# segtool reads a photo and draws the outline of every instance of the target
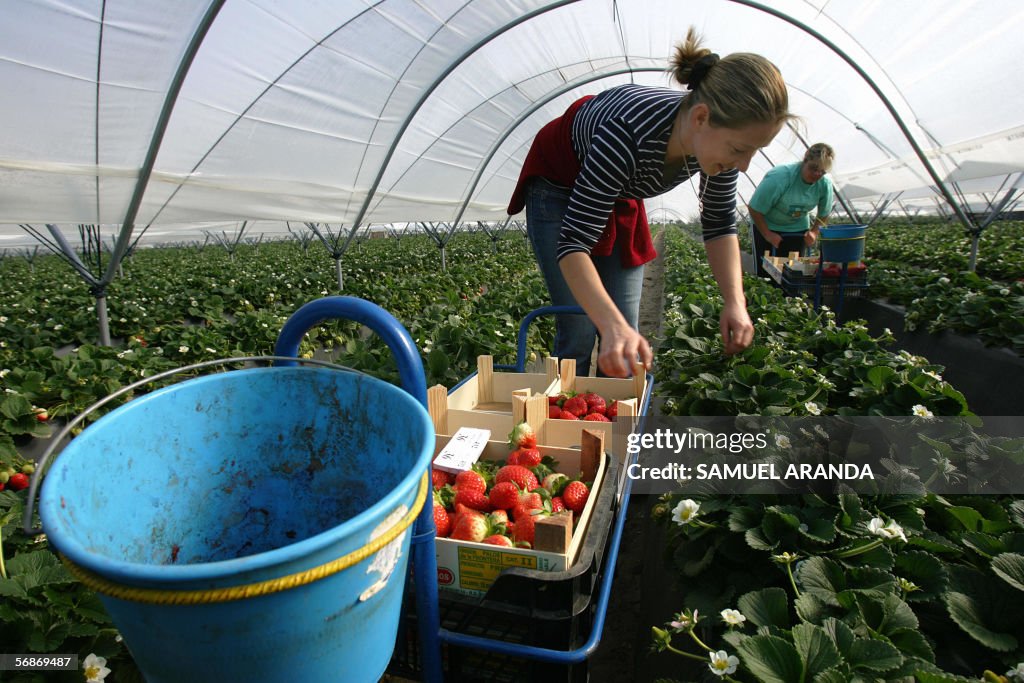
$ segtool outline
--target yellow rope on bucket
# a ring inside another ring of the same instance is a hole
[[[112,582],[74,563],[64,556],[60,556],[70,572],[88,588],[112,597],[139,603],[189,605],[218,603],[251,598],[284,591],[320,580],[355,565],[376,553],[403,533],[414,521],[425,503],[430,486],[428,474],[423,476],[412,508],[396,524],[361,548],[317,567],[285,576],[249,584],[215,589],[193,590],[176,590],[133,587]]]

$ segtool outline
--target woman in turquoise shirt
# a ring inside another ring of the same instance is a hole
[[[761,258],[766,252],[784,256],[793,251],[802,253],[816,242],[820,227],[827,225],[827,216],[832,211],[833,191],[831,180],[825,175],[831,168],[834,157],[834,150],[826,143],[817,143],[808,148],[801,162],[777,166],[768,171],[757,188],[748,205],[754,226],[754,244],[758,275],[766,276]],[[816,213],[812,222],[810,214],[813,209]]]

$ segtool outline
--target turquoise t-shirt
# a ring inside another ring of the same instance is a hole
[[[832,211],[833,191],[831,180],[825,175],[811,185],[802,180],[800,171],[802,162],[776,166],[768,171],[756,189],[749,203],[751,208],[763,214],[770,229],[778,233],[805,233],[810,227],[809,211],[816,208],[816,216],[825,217]]]

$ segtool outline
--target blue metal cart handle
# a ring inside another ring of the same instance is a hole
[[[278,337],[275,347],[275,356],[297,357],[300,342],[308,330],[327,319],[337,318],[351,320],[367,326],[382,338],[395,357],[403,389],[427,408],[426,379],[419,351],[405,327],[386,310],[366,300],[349,296],[333,296],[315,300],[302,306],[287,320]],[[419,637],[422,644],[422,671],[425,681],[438,683],[443,680],[440,646],[440,625],[435,543],[436,532],[433,517],[433,505],[425,505],[417,518],[412,539],[412,569],[415,579]],[[277,361],[277,365],[287,366],[297,364],[291,361]]]
[[[527,343],[528,329],[531,322],[536,318],[543,315],[568,314],[586,315],[584,311],[579,305],[551,305],[532,310],[521,321],[517,337],[517,353],[515,365],[494,365],[494,369],[503,370],[510,370],[524,374],[527,351]]]

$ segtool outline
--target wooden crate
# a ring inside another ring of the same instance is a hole
[[[571,520],[571,516],[554,516],[538,522],[535,533],[535,549],[509,548],[480,543],[442,538],[435,539],[439,584],[440,589],[478,597],[482,597],[504,568],[515,567],[550,572],[567,571],[575,563],[589,527],[604,479],[607,460],[605,456],[603,438],[599,433],[589,433],[584,439],[580,449],[539,446],[542,456],[552,456],[558,463],[556,470],[572,477],[580,476],[585,481],[592,481],[591,493],[575,528],[565,526],[566,520]],[[488,442],[479,460],[501,461],[507,458],[509,451],[507,443],[493,440]],[[444,447],[451,436],[439,434],[436,438],[435,457]]]
[[[524,373],[493,371],[493,357],[483,354],[477,358],[477,371],[448,394],[448,406],[453,409],[492,412],[510,414],[512,409],[512,396],[514,392],[546,393],[557,379],[558,371],[558,363],[556,358],[545,358],[545,373]]]

